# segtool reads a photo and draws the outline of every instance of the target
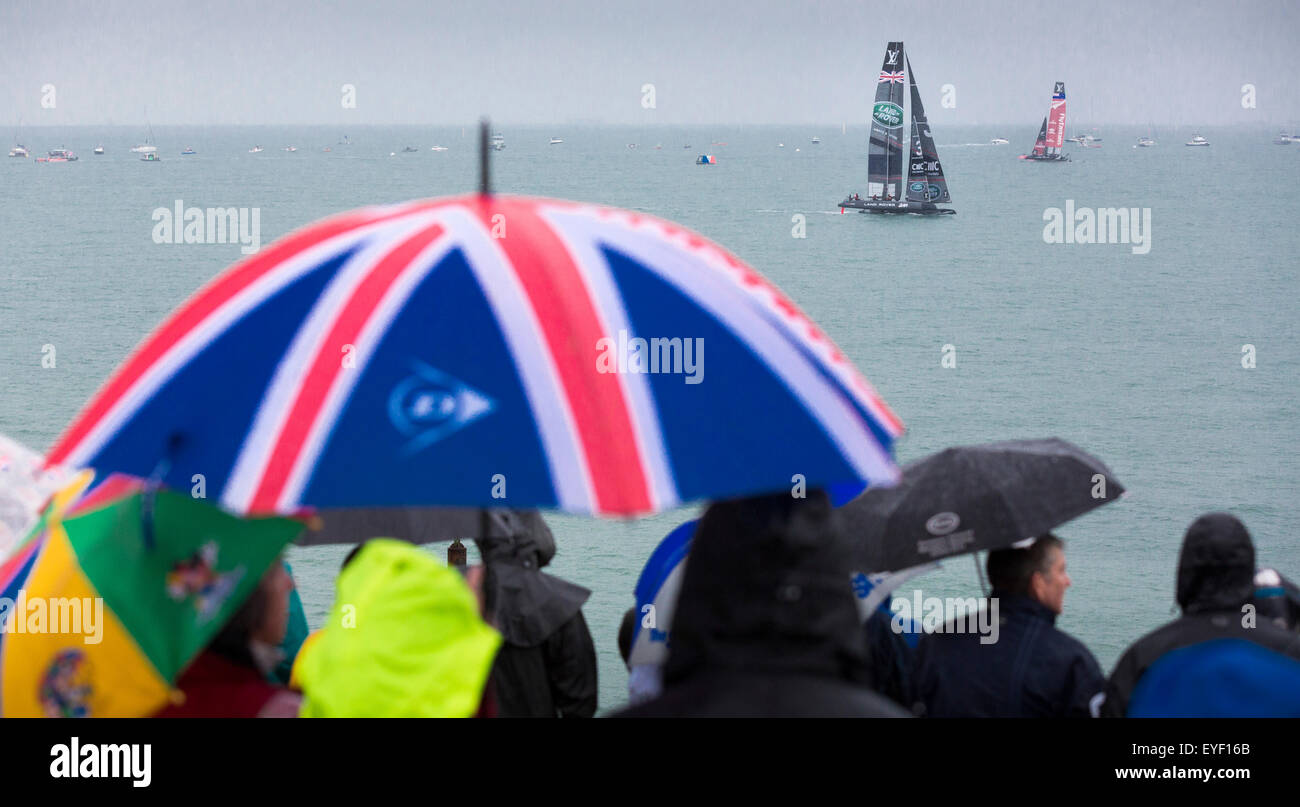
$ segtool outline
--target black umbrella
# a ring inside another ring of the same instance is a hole
[[[1057,438],[1010,441],[950,448],[906,466],[899,484],[891,488],[871,488],[839,510],[842,522],[857,549],[860,568],[868,572],[893,571],[955,555],[1005,547],[1042,534],[1123,494],[1124,488],[1102,462],[1072,444]]]
[[[407,540],[417,544],[462,539],[510,538],[522,535],[543,533],[551,541],[549,528],[538,511],[444,507],[397,507],[393,508],[362,508],[328,509],[317,511],[308,520],[308,527],[295,542],[301,545],[337,543],[357,543],[370,538],[385,537]]]

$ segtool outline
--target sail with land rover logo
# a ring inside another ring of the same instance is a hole
[[[872,121],[868,153],[868,184],[866,195],[852,194],[840,203],[841,212],[849,208],[875,213],[954,214],[955,210],[937,207],[935,202],[951,202],[946,182],[909,59],[904,52],[903,41],[887,44],[871,112]],[[905,90],[910,78],[910,121]]]
[[[902,139],[905,133],[903,108],[905,84],[903,42],[890,42],[887,47],[878,80],[873,108],[868,159],[868,197],[896,200],[900,197],[904,146]]]

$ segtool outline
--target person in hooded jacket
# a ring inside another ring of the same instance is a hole
[[[556,554],[554,537],[539,513],[519,513],[523,527],[512,536],[475,539],[485,568],[483,583],[486,612],[504,640],[494,665],[491,680],[499,717],[593,717],[597,707],[597,663],[594,643],[581,609],[591,591],[541,571]]]
[[[783,494],[712,503],[699,523],[677,601],[668,658],[663,671],[663,692],[655,699],[620,712],[622,717],[727,716],[832,716],[855,717],[907,716],[906,712],[869,688],[871,675],[850,580],[851,566],[846,540],[839,534],[828,496],[812,490],[805,499]]]
[[[1107,683],[1098,713],[1107,717],[1176,716],[1193,717],[1265,716],[1300,717],[1300,636],[1255,613],[1255,552],[1250,535],[1241,521],[1226,513],[1209,513],[1195,520],[1185,534],[1177,571],[1176,594],[1183,616],[1136,641],[1121,657]]]

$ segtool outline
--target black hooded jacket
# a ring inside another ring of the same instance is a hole
[[[1199,517],[1189,528],[1184,539],[1177,573],[1176,594],[1183,616],[1138,640],[1121,657],[1110,677],[1100,709],[1101,716],[1118,717],[1128,716],[1131,696],[1145,672],[1166,654],[1177,649],[1218,639],[1244,639],[1295,659],[1300,659],[1300,635],[1273,626],[1267,619],[1247,619],[1248,606],[1254,594],[1255,554],[1251,538],[1242,522],[1227,513],[1212,513]]]
[[[618,716],[641,717],[700,716],[906,716],[905,712],[868,688],[870,676],[858,615],[849,582],[850,568],[846,544],[835,533],[829,501],[820,493],[801,500],[785,495],[715,503],[702,518],[692,546],[673,620],[671,646],[663,674],[664,692],[659,698],[623,712]]]
[[[525,528],[512,537],[476,540],[486,568],[485,583],[485,604],[503,640],[491,677],[500,717],[592,717],[597,707],[597,666],[594,644],[581,610],[591,591],[540,571],[556,553],[553,536],[539,514],[529,512],[524,519]]]

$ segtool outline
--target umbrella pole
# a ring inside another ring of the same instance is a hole
[[[977,573],[977,577],[979,581],[983,598],[987,598],[989,592],[979,560],[979,553],[977,552],[972,553]]]

